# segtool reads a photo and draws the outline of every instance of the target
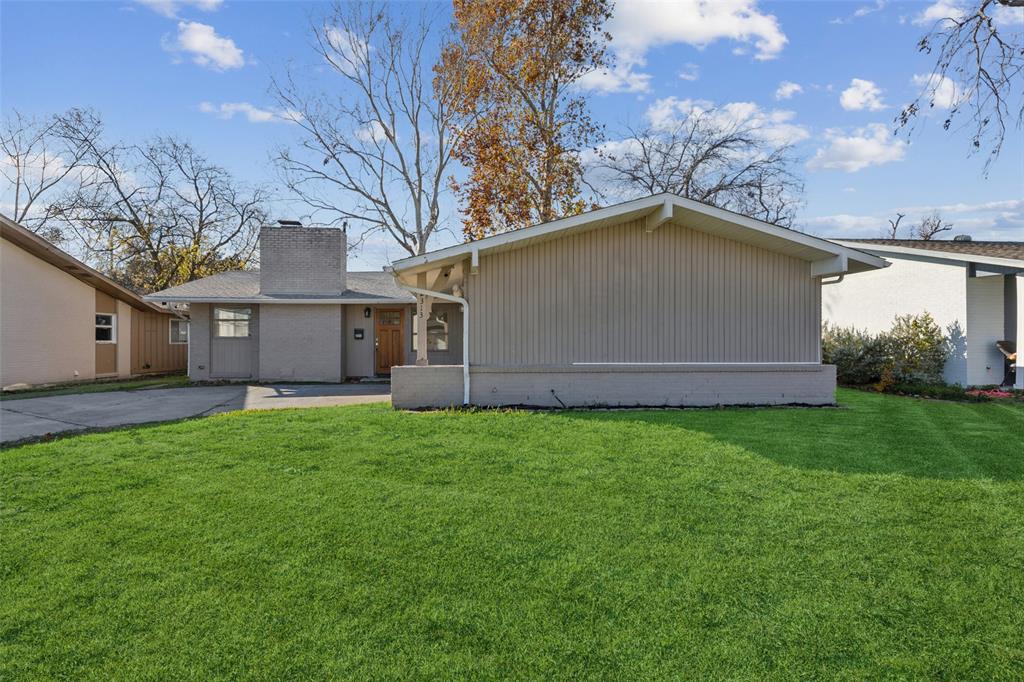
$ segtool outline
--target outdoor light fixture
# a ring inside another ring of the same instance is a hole
[[[364,316],[364,318],[370,318],[371,316],[371,308],[369,307],[365,307],[363,312]]]

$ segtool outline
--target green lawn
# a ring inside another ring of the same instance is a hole
[[[189,385],[189,377],[184,374],[175,374],[152,377],[145,377],[123,380],[106,380],[59,384],[44,387],[0,392],[0,400],[8,400],[76,394],[157,388],[175,388]]]
[[[693,411],[402,413],[380,406],[246,413],[70,438],[0,451],[0,678],[133,679],[607,678],[840,678],[1021,679],[1024,675],[1024,408],[1003,403],[961,404],[841,391],[842,409],[697,410]]]

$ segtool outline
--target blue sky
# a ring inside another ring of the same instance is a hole
[[[808,232],[828,236],[876,236],[895,211],[909,213],[905,223],[937,208],[959,231],[980,238],[1024,239],[1024,142],[1016,129],[987,177],[982,176],[984,157],[968,155],[967,135],[943,132],[937,115],[923,122],[909,139],[891,136],[893,116],[920,90],[914,79],[930,72],[931,61],[914,50],[929,12],[954,8],[957,0],[918,2],[854,2],[723,0],[703,6],[694,0],[654,3],[620,2],[610,28],[619,67],[613,74],[595,74],[585,82],[592,112],[613,142],[626,124],[656,123],[691,107],[714,105],[758,123],[796,145],[806,186],[806,203],[798,222]],[[271,150],[295,140],[296,127],[277,118],[268,91],[269,79],[289,65],[311,72],[318,69],[308,44],[309,25],[329,9],[326,3],[213,0],[122,2],[3,2],[0,9],[0,97],[3,110],[43,115],[83,105],[100,111],[111,138],[138,141],[157,133],[184,135],[209,157],[247,182],[274,184]],[[353,260],[362,267],[376,267],[401,254],[383,241],[372,241]],[[1024,10],[1008,10],[1002,21],[1007,31],[1024,31]],[[275,216],[295,215],[301,211],[281,193],[274,207]],[[419,10],[419,3],[398,4],[398,12]],[[452,234],[440,236],[433,247],[455,240]],[[447,17],[448,5],[436,4],[435,11]]]

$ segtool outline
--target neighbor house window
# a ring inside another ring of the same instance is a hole
[[[188,342],[188,323],[186,320],[174,319],[170,319],[169,340],[170,344],[184,344]]]
[[[104,343],[111,344],[116,343],[116,315],[112,314],[95,314],[95,335],[96,343]]]
[[[214,326],[215,336],[221,338],[238,338],[250,336],[250,321],[252,313],[251,308],[214,308]]]
[[[442,312],[431,312],[427,321],[427,351],[447,351],[449,348],[449,324],[448,311]],[[418,350],[418,331],[417,316],[413,315],[413,329],[412,348],[414,352]]]

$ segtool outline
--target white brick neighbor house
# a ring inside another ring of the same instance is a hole
[[[825,288],[822,302],[824,320],[845,327],[853,327],[875,333],[889,329],[896,315],[929,313],[951,338],[954,352],[946,364],[944,377],[947,382],[965,385],[999,385],[1005,380],[1006,357],[996,346],[997,341],[1008,341],[1019,346],[1024,337],[1024,242],[992,242],[957,240],[910,240],[868,239],[837,242],[885,258],[892,266]],[[1017,357],[1016,386],[1024,389],[1024,370],[1019,352]]]

